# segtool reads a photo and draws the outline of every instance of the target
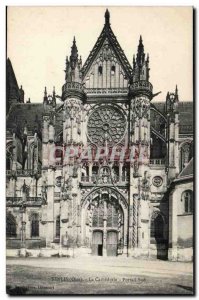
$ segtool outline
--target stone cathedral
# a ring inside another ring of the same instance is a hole
[[[93,48],[84,64],[79,56],[75,38],[72,44],[70,55],[66,58],[65,79],[60,93],[56,93],[55,88],[49,93],[44,89],[43,103],[31,103],[30,99],[24,102],[24,88],[19,88],[10,59],[7,59],[7,120],[6,143],[6,239],[8,256],[51,256],[55,255],[66,256],[117,256],[140,257],[176,260],[192,260],[193,248],[193,102],[180,101],[177,86],[163,97],[162,102],[153,101],[159,92],[154,93],[150,77],[150,68],[149,55],[145,54],[142,35],[139,39],[137,52],[131,65],[127,59],[111,28],[109,11],[106,9],[103,29]]]

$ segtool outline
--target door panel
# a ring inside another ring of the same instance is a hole
[[[117,239],[118,233],[115,231],[109,231],[107,234],[107,256],[117,256]]]
[[[92,241],[92,255],[101,256],[103,255],[103,235],[102,231],[95,231],[93,232]]]

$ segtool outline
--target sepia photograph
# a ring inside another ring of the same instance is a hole
[[[193,23],[194,9],[190,6],[35,6],[7,6],[6,13],[6,206],[6,293],[11,295],[195,295],[194,276],[194,133]]]

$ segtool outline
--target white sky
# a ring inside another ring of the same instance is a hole
[[[48,93],[50,93],[55,85],[57,94],[61,94],[61,88],[64,83],[65,56],[70,54],[73,37],[75,36],[79,53],[82,57],[84,63],[102,30],[104,23],[104,14],[107,7],[49,7],[19,7],[8,7],[7,28],[8,28],[7,39],[7,55],[11,60],[17,79],[19,85],[22,84],[25,91],[25,99],[31,98],[31,102],[41,102],[43,98],[43,94],[44,86],[47,86]],[[193,50],[192,31],[192,7],[108,7],[110,14],[110,20],[112,29],[132,66],[132,62],[133,54],[137,52],[137,48],[140,34],[142,35],[145,48],[145,53],[149,53],[150,57],[150,81],[154,87],[154,92],[163,91],[155,100],[165,100],[167,91],[173,92],[177,83],[178,85],[180,101],[193,101],[192,54]]]

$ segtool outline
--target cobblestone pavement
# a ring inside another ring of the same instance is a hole
[[[7,258],[7,292],[10,294],[148,294],[193,294],[193,263],[172,262],[156,260],[151,261],[120,257],[114,258],[91,257],[87,258]]]

